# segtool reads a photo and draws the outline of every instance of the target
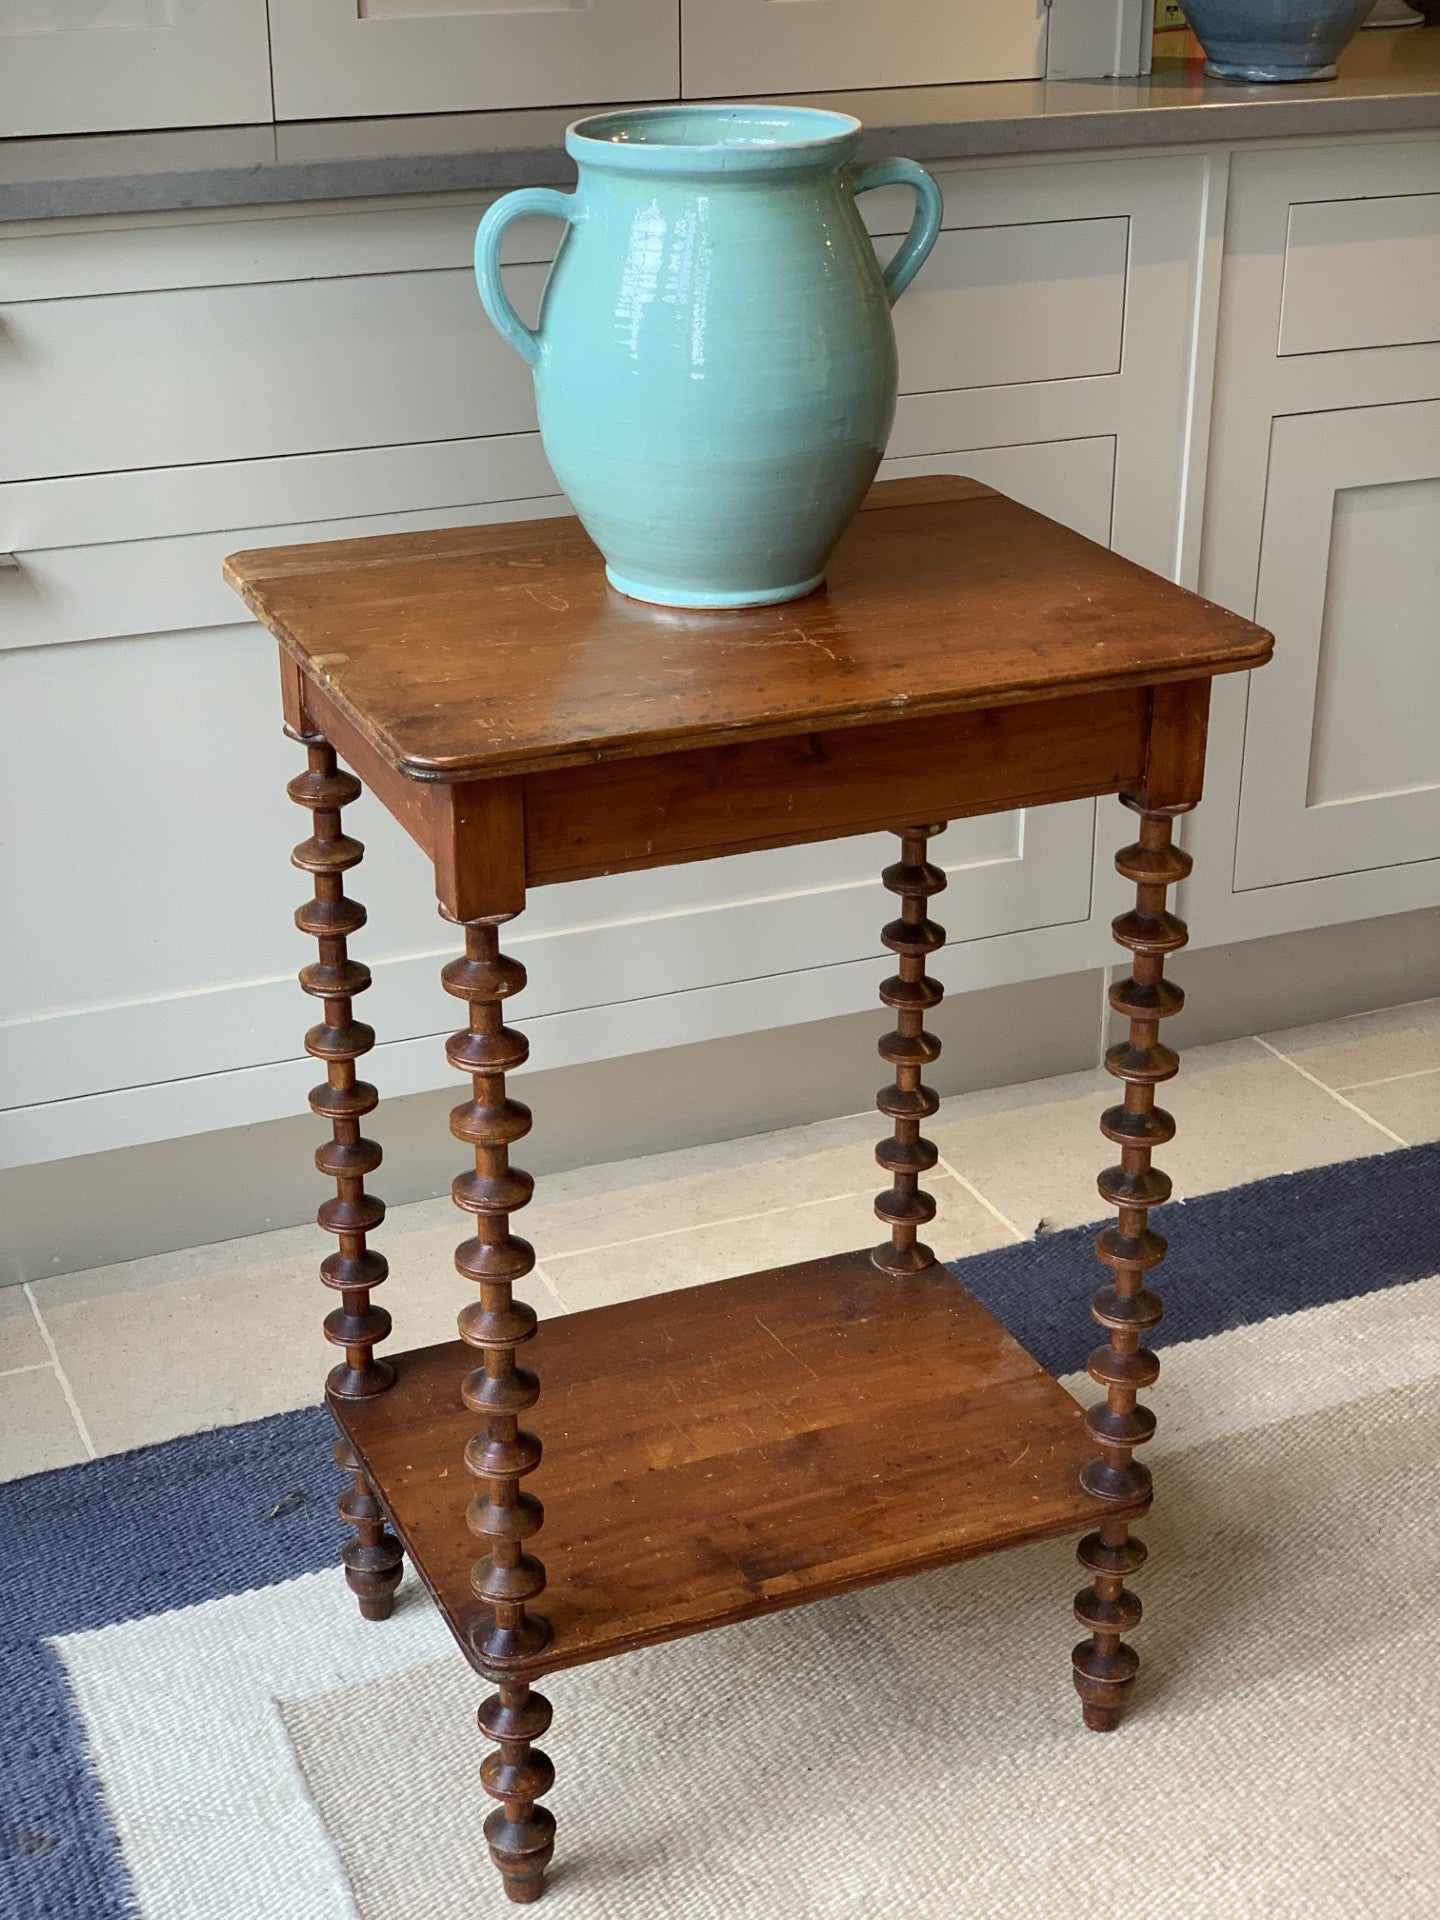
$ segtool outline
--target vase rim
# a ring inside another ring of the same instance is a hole
[[[853,116],[823,109],[751,103],[695,105],[680,103],[653,107],[612,109],[577,120],[566,130],[566,150],[574,159],[587,165],[630,172],[690,172],[738,173],[839,164],[856,148],[862,123]]]

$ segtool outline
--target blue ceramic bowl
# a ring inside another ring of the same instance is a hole
[[[1262,83],[1293,82],[1334,78],[1339,54],[1362,25],[1374,0],[1184,0],[1186,15],[1207,56],[1207,72],[1223,78]]]

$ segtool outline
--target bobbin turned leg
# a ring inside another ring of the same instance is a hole
[[[1162,977],[1165,956],[1186,944],[1185,924],[1165,910],[1167,889],[1190,873],[1192,861],[1171,842],[1172,816],[1189,808],[1150,810],[1127,795],[1124,802],[1140,815],[1140,839],[1117,855],[1116,868],[1137,887],[1137,907],[1113,922],[1114,937],[1134,955],[1131,976],[1110,988],[1110,1004],[1129,1020],[1129,1037],[1107,1051],[1106,1068],[1126,1085],[1124,1102],[1102,1114],[1101,1130],[1120,1147],[1120,1164],[1103,1172],[1098,1183],[1101,1196],[1119,1208],[1117,1223],[1097,1235],[1096,1254],[1114,1272],[1113,1282],[1095,1295],[1091,1313],[1110,1339],[1090,1356],[1088,1373],[1106,1392],[1106,1401],[1087,1411],[1087,1428],[1101,1451],[1081,1472],[1081,1485],[1098,1500],[1128,1501],[1150,1492],[1150,1472],[1131,1457],[1133,1449],[1153,1436],[1155,1418],[1136,1398],[1159,1374],[1159,1359],[1141,1345],[1142,1336],[1162,1318],[1161,1302],[1144,1282],[1166,1253],[1166,1240],[1148,1225],[1149,1209],[1170,1197],[1171,1180],[1151,1164],[1152,1150],[1174,1137],[1173,1117],[1154,1104],[1156,1086],[1178,1072],[1178,1057],[1158,1041],[1159,1023],[1183,1005],[1182,991]],[[1123,1638],[1141,1619],[1141,1604],[1124,1583],[1146,1560],[1144,1544],[1130,1536],[1128,1518],[1107,1519],[1079,1544],[1078,1559],[1092,1580],[1075,1598],[1075,1616],[1090,1635],[1073,1650],[1074,1678],[1087,1726],[1101,1732],[1116,1728],[1138,1667],[1138,1656]]]
[[[531,1744],[550,1726],[551,1705],[513,1673],[550,1643],[549,1623],[526,1607],[545,1588],[544,1568],[521,1544],[538,1532],[544,1515],[539,1501],[518,1485],[540,1460],[540,1440],[519,1426],[519,1415],[537,1402],[540,1384],[533,1373],[516,1365],[516,1349],[536,1332],[535,1311],[513,1297],[512,1285],[534,1267],[530,1244],[511,1233],[509,1215],[532,1197],[532,1178],[509,1164],[509,1145],[531,1130],[530,1111],[506,1095],[505,1076],[529,1056],[525,1038],[502,1024],[502,1002],[525,985],[525,969],[499,952],[497,928],[509,914],[466,923],[466,957],[443,968],[445,990],[469,1003],[469,1028],[451,1037],[446,1055],[454,1067],[472,1076],[474,1097],[451,1112],[451,1132],[474,1147],[475,1169],[456,1178],[454,1201],[475,1216],[475,1234],[456,1249],[456,1268],[480,1286],[480,1297],[459,1314],[459,1335],[482,1354],[482,1363],[462,1384],[462,1399],[486,1424],[466,1448],[465,1463],[483,1489],[469,1505],[467,1523],[490,1549],[472,1568],[471,1587],[489,1613],[474,1642],[483,1670],[499,1689],[480,1708],[479,1727],[500,1749],[481,1766],[482,1785],[500,1804],[485,1821],[485,1837],[509,1898],[519,1904],[539,1898],[554,1845],[554,1818],[537,1803],[554,1781],[549,1757]]]
[[[899,956],[899,973],[883,982],[879,993],[884,1004],[896,1011],[897,1027],[880,1040],[877,1050],[895,1069],[895,1081],[877,1094],[877,1107],[893,1121],[893,1134],[876,1145],[876,1160],[893,1182],[875,1198],[875,1214],[890,1230],[890,1239],[871,1252],[874,1265],[893,1273],[918,1272],[934,1264],[934,1252],[917,1238],[917,1229],[934,1218],[935,1200],[919,1188],[919,1176],[937,1163],[937,1149],[920,1135],[921,1121],[937,1112],[940,1097],[921,1082],[921,1071],[939,1057],[940,1041],[922,1027],[925,1013],[943,999],[943,986],[925,973],[925,958],[945,944],[945,930],[927,918],[926,902],[948,884],[944,871],[926,861],[927,839],[944,830],[944,823],[902,829],[900,862],[884,869],[883,886],[901,897],[901,917],[882,929],[882,943]]]
[[[372,1350],[391,1331],[390,1315],[371,1301],[371,1291],[388,1277],[387,1260],[367,1246],[367,1235],[384,1220],[384,1204],[364,1190],[364,1177],[381,1165],[381,1147],[360,1135],[360,1120],[378,1104],[375,1088],[356,1078],[355,1061],[375,1044],[373,1030],[353,1018],[352,998],[371,984],[368,969],[348,956],[347,938],[366,924],[365,908],[344,894],[344,874],[360,862],[364,847],[341,831],[341,809],[360,795],[360,782],[337,766],[335,751],[321,735],[286,730],[308,750],[308,771],[289,782],[289,796],[312,812],[313,835],[293,850],[293,864],[314,876],[314,898],[295,912],[296,925],[319,941],[320,958],[298,976],[305,991],[323,1001],[324,1021],[306,1034],[305,1050],[325,1064],[327,1079],[308,1096],[312,1111],[331,1123],[332,1137],[314,1155],[319,1172],[335,1178],[338,1193],[318,1208],[318,1224],[338,1236],[338,1250],[322,1262],[321,1279],[342,1298],[324,1322],[325,1335],[345,1355],[326,1380],[330,1396],[359,1400],[386,1390],[394,1370]],[[354,1482],[338,1502],[339,1513],[358,1533],[342,1550],[346,1577],[366,1619],[388,1618],[403,1569],[401,1545],[387,1529],[375,1491],[348,1442],[340,1441],[333,1457]]]

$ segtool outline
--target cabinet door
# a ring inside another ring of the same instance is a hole
[[[848,89],[1040,77],[1044,73],[1047,13],[1044,0],[908,0],[887,9],[869,0],[682,0],[684,93],[687,97],[823,89]]]
[[[1274,421],[1255,617],[1277,634],[1275,661],[1252,679],[1247,718],[1235,880],[1244,889],[1440,858],[1440,464],[1440,400],[1283,417]]]
[[[398,0],[279,0],[270,8],[276,118],[281,120],[471,110],[674,97],[679,87],[679,22],[674,0]]]
[[[0,137],[269,121],[272,114],[265,0],[69,0],[5,0],[0,7]]]

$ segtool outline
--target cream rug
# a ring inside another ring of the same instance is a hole
[[[1434,1278],[1168,1349],[1157,1404],[1156,1510],[1141,1530],[1153,1554],[1141,1577],[1143,1670],[1126,1726],[1110,1737],[1085,1733],[1068,1677],[1068,1600],[1078,1581],[1068,1544],[1038,1546],[557,1676],[545,1687],[555,1706],[557,1862],[544,1910],[563,1920],[849,1920],[890,1913],[916,1920],[1046,1920],[1109,1913],[1159,1920],[1431,1920],[1440,1905],[1440,1282]],[[431,1656],[277,1700],[277,1713],[360,1920],[469,1920],[507,1910],[480,1839],[478,1684],[440,1636]],[[347,1597],[335,1582],[332,1633],[352,1644]],[[410,1588],[402,1637],[429,1603]],[[363,1635],[368,1665],[388,1628]]]

